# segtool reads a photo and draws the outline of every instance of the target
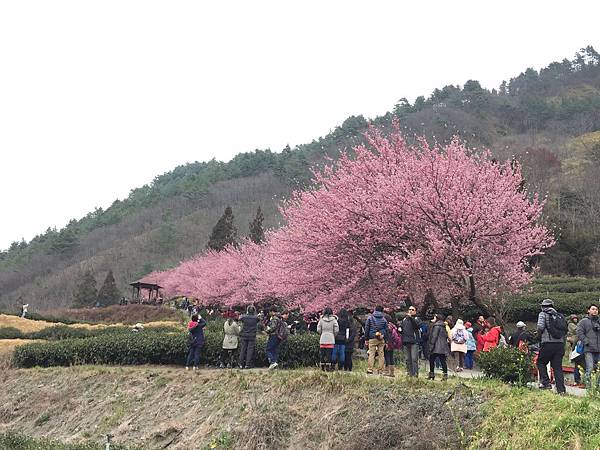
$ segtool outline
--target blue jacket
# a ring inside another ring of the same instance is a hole
[[[198,322],[194,322],[190,321],[188,325],[188,330],[190,334],[190,344],[192,347],[199,346],[203,346],[205,338],[204,337],[204,328],[207,324],[204,319],[200,319]]]
[[[375,335],[377,331],[381,332],[387,339],[388,325],[387,321],[384,316],[383,312],[379,311],[376,311],[367,318],[365,325],[365,337],[368,339],[374,339],[377,337]]]

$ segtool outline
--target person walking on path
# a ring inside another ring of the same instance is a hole
[[[320,366],[322,371],[333,371],[332,353],[335,346],[336,337],[340,330],[337,318],[334,316],[331,308],[326,307],[317,325],[317,331],[320,335]]]
[[[428,379],[434,380],[435,376],[434,370],[435,368],[435,361],[438,360],[442,366],[443,374],[443,380],[446,380],[448,376],[447,360],[447,356],[449,352],[448,334],[446,329],[446,325],[444,321],[444,317],[440,314],[435,314],[430,327],[428,344],[429,346],[429,359],[430,369]]]
[[[344,368],[346,352],[346,347],[350,334],[350,322],[348,310],[342,308],[339,312],[337,318],[339,330],[335,337],[335,343],[331,357],[331,362],[335,368],[337,362],[338,370],[342,370]]]
[[[224,337],[222,345],[220,368],[232,368],[234,365],[234,354],[238,347],[239,342],[238,337],[240,333],[240,327],[234,320],[235,313],[232,312],[228,312],[227,319],[224,323]]]
[[[577,337],[583,344],[585,363],[585,381],[588,388],[591,387],[591,378],[592,372],[596,370],[597,366],[600,361],[600,332],[599,309],[598,304],[591,304],[588,308],[588,316],[582,319],[577,326]],[[600,376],[597,381],[597,384],[600,385]]]
[[[266,352],[269,363],[269,369],[274,369],[278,367],[278,359],[281,342],[283,342],[289,335],[289,330],[286,321],[289,316],[289,314],[286,310],[280,317],[275,310],[269,311],[270,319],[265,330],[269,337],[266,348]]]
[[[240,333],[240,352],[238,360],[238,365],[240,369],[249,369],[254,367],[254,354],[256,343],[256,337],[258,325],[260,319],[256,313],[256,308],[250,304],[246,309],[246,314],[241,314],[240,321],[242,327]]]
[[[467,352],[465,358],[464,365],[465,363],[465,368],[471,370],[474,366],[474,355],[477,350],[475,337],[473,335],[473,329],[470,322],[466,322],[465,327],[467,334],[467,343],[466,341],[467,348]]]
[[[450,333],[451,345],[451,353],[457,364],[456,371],[459,372],[464,369],[464,364],[465,356],[467,352],[467,343],[468,335],[463,322],[460,318],[456,322]]]
[[[408,313],[401,323],[401,328],[402,344],[404,348],[406,359],[406,365],[407,375],[413,377],[418,377],[419,361],[419,344],[421,337],[420,327],[421,323],[420,319],[417,316],[417,312],[415,306],[410,306],[408,309]]]
[[[375,362],[375,355],[377,352],[378,362],[378,368],[377,373],[382,373],[385,365],[384,352],[385,343],[388,325],[383,313],[383,307],[379,304],[365,322],[365,338],[368,343],[368,365],[367,374],[373,374]]]
[[[28,310],[29,304],[22,304],[22,307],[21,318],[26,318],[27,314],[28,314]]]
[[[558,394],[565,394],[566,390],[564,382],[564,375],[562,367],[562,359],[564,355],[565,347],[565,340],[568,329],[564,316],[555,310],[551,299],[544,299],[541,304],[542,311],[539,314],[537,322],[537,331],[540,338],[540,349],[537,362],[537,366],[540,378],[540,389],[551,389],[551,384],[547,370],[547,364],[550,363],[553,370],[556,383],[556,389]]]
[[[198,369],[201,349],[204,344],[204,327],[206,326],[206,322],[203,318],[196,314],[192,316],[187,328],[189,333],[189,349],[185,369],[188,371],[191,365],[194,370]]]

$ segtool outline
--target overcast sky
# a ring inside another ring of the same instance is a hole
[[[529,1],[424,1],[416,2],[338,1],[208,2],[196,1],[0,1],[0,249],[21,238],[28,240],[52,226],[59,228],[99,206],[104,208],[159,175],[189,161],[228,160],[239,152],[269,148],[276,151],[320,137],[352,115],[372,117],[386,113],[400,97],[428,96],[434,88],[476,79],[489,89],[529,67],[538,69],[557,59],[572,58],[577,49],[590,44],[600,50],[600,2]]]

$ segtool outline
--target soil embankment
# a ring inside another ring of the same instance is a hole
[[[364,449],[377,442],[376,448],[464,448],[464,436],[470,436],[480,419],[481,397],[462,384],[446,385],[434,390],[422,380],[394,380],[366,377],[362,374],[327,374],[312,370],[270,372],[263,370],[241,371],[202,370],[197,372],[187,372],[180,368],[158,367],[102,367],[80,366],[67,368],[5,370],[0,376],[2,387],[0,399],[0,431],[17,430],[27,435],[71,442],[90,440],[101,442],[106,434],[113,434],[115,442],[152,448],[187,449],[217,448]]]

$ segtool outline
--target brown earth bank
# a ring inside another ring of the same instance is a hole
[[[433,387],[424,380],[368,378],[362,373],[324,373],[314,370],[301,370],[270,372],[266,370],[237,371],[201,370],[194,372],[172,367],[115,367],[77,366],[68,368],[30,369],[6,369],[0,375],[0,433],[15,430],[30,436],[70,442],[89,441],[102,442],[106,434],[112,434],[116,443],[153,449],[167,448],[173,449],[232,448],[262,449],[281,448],[293,449],[440,448],[466,448],[466,442],[482,419],[481,406],[484,402],[482,395],[461,383],[437,384]]]

